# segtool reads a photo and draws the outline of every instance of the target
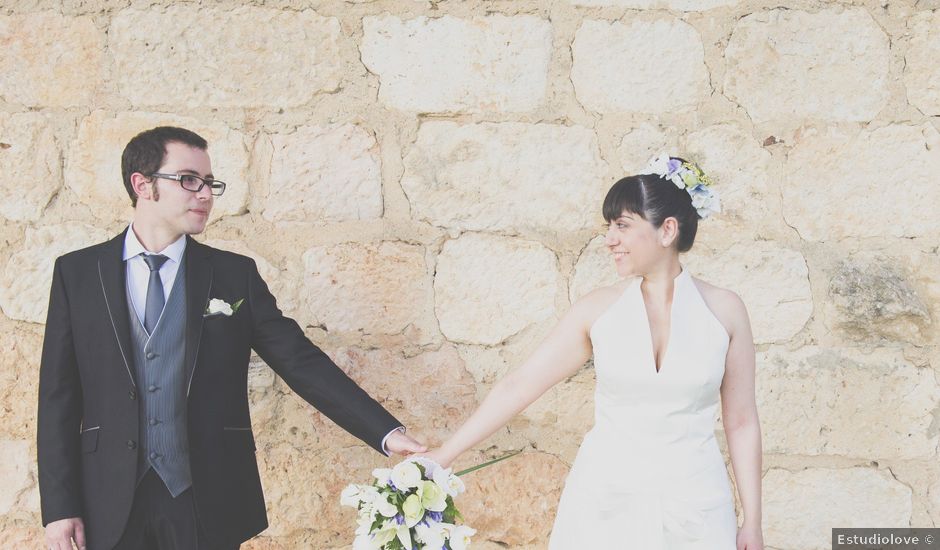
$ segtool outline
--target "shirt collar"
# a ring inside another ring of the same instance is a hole
[[[150,254],[140,242],[133,229],[133,222],[128,227],[125,235],[123,257],[124,261],[143,253]],[[186,246],[186,235],[181,235],[178,239],[169,245],[163,250],[157,253],[167,257],[178,264],[180,263]]]

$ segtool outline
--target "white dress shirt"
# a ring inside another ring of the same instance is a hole
[[[134,231],[132,222],[126,233],[124,245],[123,259],[125,263],[127,284],[129,289],[133,308],[142,325],[145,317],[146,298],[150,274],[150,269],[140,254],[153,254],[141,244]],[[186,245],[186,235],[182,236],[157,254],[163,255],[168,258],[158,270],[163,287],[165,301],[169,301],[169,295],[173,286]]]
[[[147,290],[149,282],[150,270],[140,253],[152,254],[140,242],[134,231],[132,222],[128,228],[125,238],[123,257],[126,267],[126,278],[130,293],[133,308],[142,324],[144,323]],[[169,295],[175,281],[186,245],[186,235],[182,236],[158,253],[168,258],[159,269],[159,273],[163,287],[165,300],[169,301]],[[388,433],[381,442],[381,446],[386,455],[390,454],[387,449],[386,444],[387,439],[396,431],[406,432],[404,427],[399,427]]]

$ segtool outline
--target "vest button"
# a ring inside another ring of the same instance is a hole
[[[131,440],[128,440],[126,444],[128,448],[132,450],[136,448],[137,445],[135,441]]]
[[[149,420],[149,424],[150,426],[154,426],[159,422],[155,419],[151,419]]]
[[[158,388],[154,385],[151,385],[147,388],[149,393],[150,391],[151,393],[155,392]]]
[[[146,355],[146,359],[153,359],[156,355],[155,353],[151,352],[147,352]]]
[[[157,453],[153,452],[151,452],[149,456],[151,460],[155,460],[158,456]]]
[[[128,395],[131,400],[136,400],[136,398],[137,396],[135,391],[132,390],[128,392]]]

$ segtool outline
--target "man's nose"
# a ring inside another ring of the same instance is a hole
[[[202,201],[207,201],[212,199],[211,189],[209,185],[204,185],[196,194],[198,199]]]

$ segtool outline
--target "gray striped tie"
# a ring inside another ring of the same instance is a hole
[[[163,255],[153,255],[141,254],[150,269],[150,274],[147,291],[144,321],[144,326],[148,334],[152,334],[156,326],[164,307],[165,301],[163,286],[159,273],[160,268],[169,258]]]

